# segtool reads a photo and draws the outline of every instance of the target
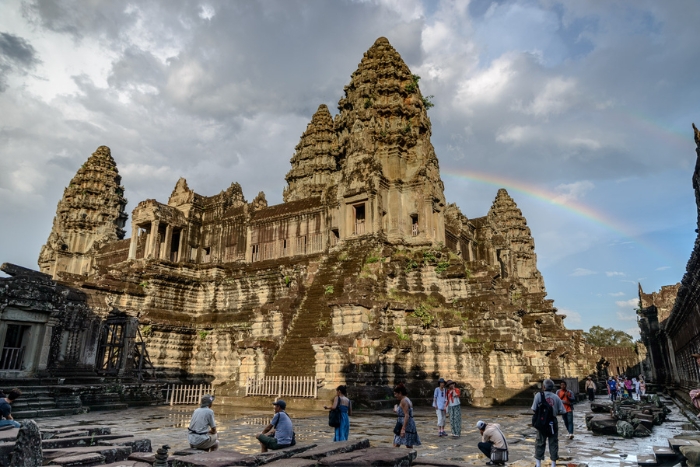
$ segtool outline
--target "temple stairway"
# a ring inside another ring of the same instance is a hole
[[[287,336],[274,358],[267,375],[306,376],[315,376],[315,353],[310,342],[311,338],[329,336],[332,328],[331,311],[328,305],[329,300],[342,296],[345,278],[359,273],[363,265],[368,244],[360,240],[346,241],[346,246],[341,250],[330,253],[322,262],[289,328]]]

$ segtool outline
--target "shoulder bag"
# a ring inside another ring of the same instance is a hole
[[[492,445],[491,454],[491,461],[496,462],[504,462],[508,461],[508,446],[505,438],[501,430],[497,428],[502,437],[504,444],[505,448],[498,448]]]

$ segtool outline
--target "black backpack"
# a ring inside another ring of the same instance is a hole
[[[539,400],[532,418],[532,426],[537,429],[540,433],[546,437],[550,437],[555,434],[556,426],[556,418],[552,406],[547,402],[543,390],[539,394]]]

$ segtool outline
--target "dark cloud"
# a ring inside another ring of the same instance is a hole
[[[40,61],[34,48],[29,42],[21,37],[5,32],[0,32],[0,92],[7,90],[7,75],[12,72],[21,74],[25,73],[35,67]]]

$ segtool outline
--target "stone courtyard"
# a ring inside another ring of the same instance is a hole
[[[471,466],[484,465],[486,460],[476,447],[480,437],[475,425],[480,419],[501,424],[510,446],[510,466],[533,466],[535,431],[530,426],[530,410],[525,407],[475,408],[465,407],[463,411],[463,433],[460,439],[437,437],[435,431],[435,417],[432,409],[420,407],[416,411],[417,428],[423,444],[416,448],[419,458],[431,458],[446,461],[459,461]],[[650,437],[627,439],[609,436],[597,436],[586,430],[584,416],[591,406],[587,401],[577,405],[575,411],[575,439],[569,440],[560,435],[560,465],[584,463],[591,467],[637,465],[637,455],[650,454],[653,446],[668,446],[667,439],[679,434],[688,428],[688,420],[675,404],[668,405],[672,412],[662,426],[655,426]],[[186,440],[186,429],[194,406],[161,406],[146,408],[135,408],[117,412],[95,412],[79,415],[41,419],[38,423],[42,429],[101,425],[110,427],[113,434],[132,434],[137,438],[150,438],[154,450],[164,444],[171,446],[171,452],[188,448]],[[255,437],[270,420],[272,412],[258,409],[242,409],[214,404],[213,408],[216,414],[221,447],[248,454],[260,451]],[[358,411],[351,419],[351,439],[369,439],[372,447],[391,446],[392,439],[391,432],[396,419],[390,410],[377,411]],[[333,436],[332,428],[328,427],[326,414],[318,411],[296,411],[291,405],[288,411],[294,421],[298,442],[303,443],[330,444]],[[560,423],[560,433],[564,430]],[[598,400],[606,399],[599,395]]]

